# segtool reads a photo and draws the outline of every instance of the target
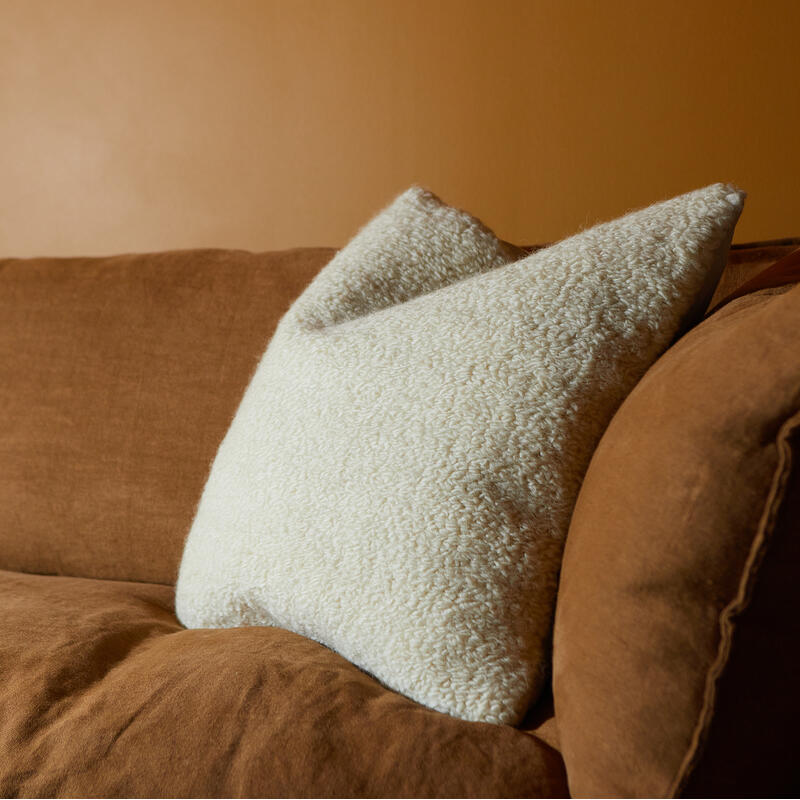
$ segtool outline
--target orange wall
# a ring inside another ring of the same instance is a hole
[[[797,58],[800,2],[566,0],[0,0],[0,255],[84,254],[199,246],[263,249],[309,244],[342,244],[370,215],[410,183],[421,183],[479,216],[506,238],[522,242],[552,241],[601,218],[716,180],[733,180],[751,193],[736,240],[800,235],[800,67]]]

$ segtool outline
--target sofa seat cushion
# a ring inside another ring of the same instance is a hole
[[[504,726],[461,721],[423,707],[388,690],[330,650],[310,640],[277,628],[240,628],[224,630],[183,630],[172,612],[172,588],[159,585],[0,572],[0,792],[3,796],[566,796],[564,764],[558,752],[534,734]]]

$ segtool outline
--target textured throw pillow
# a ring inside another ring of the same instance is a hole
[[[284,317],[253,378],[214,463],[186,545],[177,586],[177,613],[186,626],[276,625],[325,643],[394,689],[426,705],[465,719],[517,723],[543,683],[561,549],[576,495],[593,450],[618,405],[693,312],[703,308],[723,265],[744,195],[720,183],[634,213],[509,264],[516,255],[474,219],[419,189],[410,189],[368,225],[322,271]]]
[[[687,334],[656,363],[622,405],[595,452],[575,508],[564,555],[554,631],[554,695],[561,744],[573,797],[793,797],[800,786],[796,735],[800,704],[796,678],[800,653],[800,287],[783,286],[733,300]]]

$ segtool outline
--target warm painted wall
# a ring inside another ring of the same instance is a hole
[[[735,180],[751,195],[736,237],[739,241],[800,234],[800,64],[797,57],[800,2],[573,0],[0,0],[0,254],[78,254],[210,245],[262,249],[308,244],[342,244],[369,215],[414,181],[481,216],[504,237],[525,243],[556,239],[599,219],[718,179]]]

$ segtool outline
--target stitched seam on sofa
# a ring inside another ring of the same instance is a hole
[[[797,411],[782,424],[777,437],[778,460],[765,501],[765,506],[741,576],[737,593],[720,615],[721,638],[717,656],[708,671],[704,698],[690,744],[668,794],[671,798],[681,796],[694,769],[701,760],[715,710],[717,687],[727,667],[736,631],[736,619],[750,604],[761,564],[771,543],[773,532],[782,507],[793,464],[791,437],[800,427],[800,411]]]

